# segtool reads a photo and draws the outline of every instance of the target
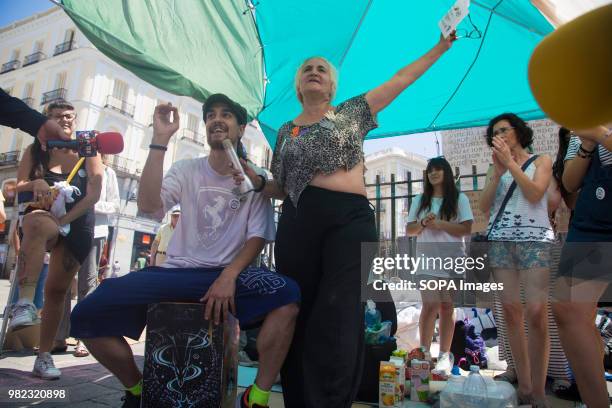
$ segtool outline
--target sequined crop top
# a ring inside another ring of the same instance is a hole
[[[271,170],[275,180],[288,194],[292,202],[296,207],[302,192],[318,172],[325,174],[330,174],[342,167],[349,171],[364,159],[363,150],[363,140],[368,132],[377,127],[376,121],[365,98],[365,93],[352,98],[338,105],[335,112],[330,111],[317,123],[306,126],[297,126],[291,121],[286,123],[279,128],[271,166]]]

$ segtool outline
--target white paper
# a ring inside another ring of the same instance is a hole
[[[468,14],[469,10],[470,0],[457,0],[456,2],[442,19],[438,23],[440,29],[444,37],[447,38],[450,34]]]

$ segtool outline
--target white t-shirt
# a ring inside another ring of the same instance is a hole
[[[445,231],[426,228],[417,236],[416,256],[437,257],[452,257],[465,256],[465,242],[466,236],[457,237],[450,234]],[[425,210],[418,214],[417,211],[420,206],[422,195],[418,195],[413,199],[407,219],[407,224],[415,221],[419,222],[423,219],[430,213],[434,213],[439,220],[440,218],[440,210],[443,200],[441,197],[432,197],[431,206],[430,210]],[[449,222],[460,223],[474,219],[468,198],[465,194],[460,193],[458,199],[457,216]],[[422,271],[422,274],[441,277],[448,277],[448,273],[441,270],[430,269],[426,271]],[[443,243],[443,245],[435,245],[431,243]]]
[[[255,237],[264,238],[268,243],[275,239],[275,228],[271,203],[260,194],[252,192],[247,194],[242,201],[234,193],[235,185],[232,176],[219,174],[212,169],[208,162],[208,156],[203,158],[183,160],[174,164],[163,179],[161,193],[163,207],[156,215],[160,221],[164,214],[178,203],[181,207],[181,216],[166,251],[168,256],[162,267],[224,267],[231,263],[248,239]]]

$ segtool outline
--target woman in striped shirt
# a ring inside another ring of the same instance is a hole
[[[563,177],[563,185],[570,192],[580,191],[560,261],[559,276],[554,292],[553,312],[557,323],[562,344],[575,376],[583,402],[589,407],[609,407],[609,397],[603,373],[603,346],[600,335],[594,323],[597,310],[597,303],[606,290],[612,276],[612,144],[611,131],[603,126],[580,133],[570,140]]]

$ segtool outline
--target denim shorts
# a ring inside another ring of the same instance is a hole
[[[525,270],[539,268],[549,268],[551,259],[550,250],[552,244],[547,242],[525,241],[520,241],[516,242],[510,241],[494,241],[489,243],[488,257],[491,268],[504,269]]]

